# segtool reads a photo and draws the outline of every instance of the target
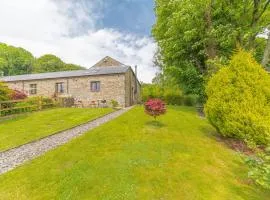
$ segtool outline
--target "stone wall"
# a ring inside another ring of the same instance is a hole
[[[54,79],[37,80],[25,81],[9,82],[7,83],[10,88],[17,89],[23,91],[30,96],[42,96],[53,97],[55,94],[55,84],[62,82],[64,83],[64,93],[60,94],[63,96],[68,95],[66,96],[71,96],[81,101],[86,105],[90,104],[92,100],[93,101],[101,100],[106,99],[108,104],[113,99],[117,101],[122,106],[126,106],[125,99],[125,74],[115,74],[111,75],[86,76],[82,77],[73,77]],[[90,86],[91,81],[100,81],[100,92],[92,92]],[[29,92],[30,88],[30,84],[37,84],[37,95],[30,95]]]
[[[108,56],[107,56],[93,66],[94,67],[100,67],[115,66],[119,66],[123,65],[123,64],[116,60]]]
[[[126,107],[140,102],[140,85],[135,76],[131,68],[124,74],[99,75],[95,76],[71,77],[54,79],[32,80],[25,81],[7,82],[7,83],[10,88],[19,90],[25,92],[29,96],[44,96],[51,97],[55,96],[55,87],[56,83],[63,83],[64,87],[64,92],[57,95],[62,96],[70,96],[74,97],[77,102],[82,101],[85,106],[89,105],[93,101],[106,100],[108,105],[111,100],[115,100],[122,106]],[[92,92],[90,85],[91,81],[100,81],[100,92]],[[29,94],[30,88],[30,84],[37,84],[37,94],[33,95]]]
[[[131,69],[129,69],[125,75],[125,98],[126,106],[130,106],[134,104],[140,103],[140,94],[141,90],[140,85],[135,76],[135,75]]]

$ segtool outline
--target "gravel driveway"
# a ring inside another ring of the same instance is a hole
[[[129,107],[114,112],[106,115],[97,119],[70,129],[52,135],[23,145],[0,153],[0,174],[2,174],[13,169],[18,166],[43,154],[46,152],[66,143],[75,138],[115,118],[126,112],[133,107]]]

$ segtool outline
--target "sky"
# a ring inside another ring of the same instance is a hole
[[[156,45],[151,36],[151,28],[155,21],[153,0],[22,0],[0,0],[0,42],[6,43],[13,46],[22,47],[31,52],[36,57],[46,54],[53,54],[61,58],[64,62],[78,64],[88,68],[92,66],[101,59],[106,56],[110,56],[125,64],[132,66],[138,65],[138,77],[140,81],[147,82],[151,82],[157,70],[153,65],[153,56],[156,49]]]

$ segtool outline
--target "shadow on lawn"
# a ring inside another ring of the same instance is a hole
[[[235,152],[239,152],[248,155],[252,155],[255,153],[254,150],[250,149],[244,141],[240,139],[229,137],[225,137],[220,134],[215,130],[214,129],[212,130],[208,128],[204,127],[201,128],[201,129],[205,136],[219,143],[225,144],[224,145],[228,148],[234,150]],[[257,147],[263,149],[263,147],[259,147],[261,146]]]
[[[200,125],[199,128],[200,132],[201,132],[206,136],[213,139],[217,137],[219,135],[217,131],[216,132],[215,128],[210,125]]]
[[[161,128],[167,126],[165,124],[159,121],[155,120],[151,121],[149,121],[145,123],[145,125],[150,127],[153,128]]]

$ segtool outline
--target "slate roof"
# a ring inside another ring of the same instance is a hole
[[[116,66],[96,67],[92,67],[88,69],[84,70],[63,71],[57,72],[42,73],[34,74],[30,74],[11,76],[5,76],[0,78],[0,81],[10,82],[15,81],[37,80],[44,79],[64,78],[69,77],[73,77],[90,76],[99,75],[116,74],[125,73],[130,67],[125,65],[119,65],[121,66]]]

